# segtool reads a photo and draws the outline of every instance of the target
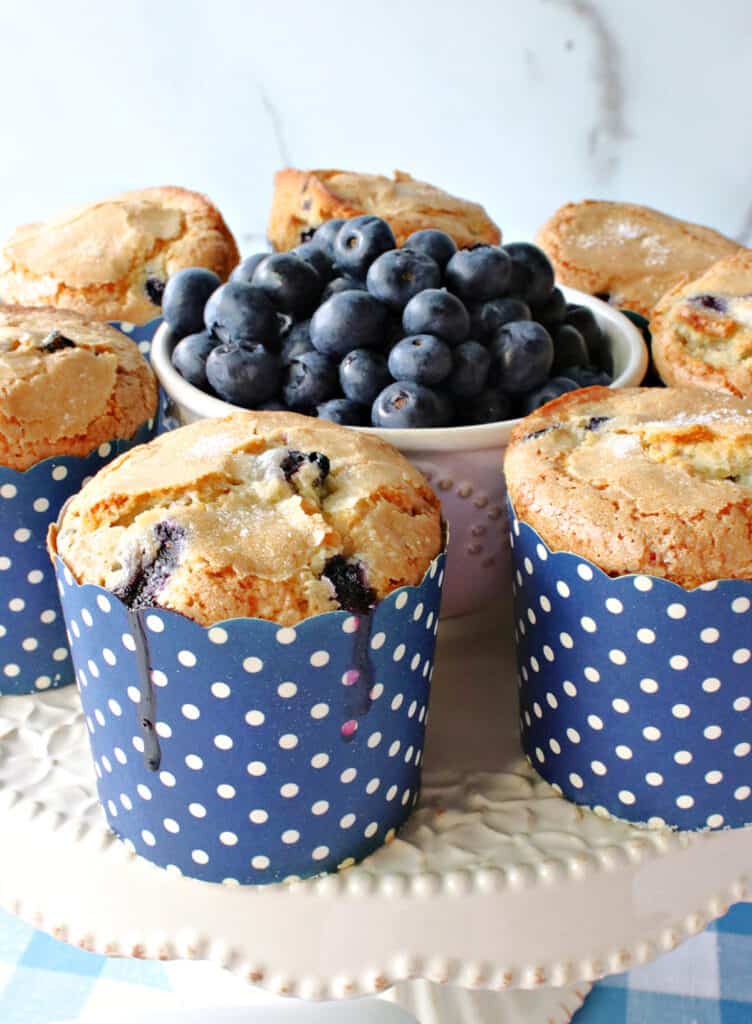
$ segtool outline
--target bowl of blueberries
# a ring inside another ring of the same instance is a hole
[[[621,387],[641,384],[649,358],[642,335],[628,318],[598,299],[555,284],[553,269],[543,250],[525,242],[458,249],[448,234],[432,229],[417,231],[399,248],[388,223],[374,215],[326,222],[289,252],[255,254],[243,259],[224,285],[212,272],[199,268],[182,269],[168,280],[163,297],[163,323],[153,341],[152,364],[180,423],[227,414],[235,408],[293,411],[379,434],[415,461],[441,497],[451,533],[443,614],[464,614],[485,605],[509,583],[503,453],[518,419],[565,392],[596,384]]]

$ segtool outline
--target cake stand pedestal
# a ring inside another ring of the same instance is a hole
[[[752,864],[752,830],[692,834],[640,829],[570,805],[534,774],[520,753],[509,607],[504,605],[472,618],[444,621],[440,632],[422,800],[401,836],[360,865],[337,875],[271,887],[222,887],[170,875],[134,855],[108,831],[96,798],[83,719],[73,687],[41,696],[0,698],[0,904],[64,941],[107,955],[209,962],[270,993],[310,1000],[335,1000],[387,993],[427,1024],[433,1021],[562,1022],[569,1018],[593,980],[656,957],[703,928],[746,894],[746,876]],[[491,1004],[466,996],[467,990],[512,994]],[[544,990],[539,1007],[524,1008],[525,990]],[[454,987],[438,995],[426,984],[407,987],[415,979]]]

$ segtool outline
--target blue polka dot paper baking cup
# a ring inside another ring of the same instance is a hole
[[[161,316],[140,325],[122,321],[110,321],[111,326],[115,327],[130,338],[133,342],[137,344],[140,351],[150,363],[151,345],[154,336],[157,330],[163,321]]]
[[[0,467],[0,695],[25,694],[72,683],[74,679],[53,570],[46,546],[48,524],[55,521],[64,503],[79,490],[84,481],[122,452],[135,445],[151,440],[156,425],[150,420],[129,440],[114,440],[101,445],[86,457],[62,456],[47,459],[22,472]]]
[[[571,553],[552,552],[533,528],[517,520],[510,507],[514,579],[513,585],[523,747],[535,769],[573,801],[633,822],[692,830],[740,827],[752,822],[752,582],[735,580],[713,581],[691,591],[664,579],[643,575],[607,576],[597,566]]]
[[[444,554],[435,559],[420,586],[396,590],[365,617],[337,611],[308,619],[291,629],[260,619],[238,618],[205,628],[175,612],[155,608],[133,612],[102,588],[77,583],[58,557],[56,569],[102,802],[110,827],[136,852],[158,866],[206,881],[260,884],[329,872],[361,860],[393,837],[417,801],[444,569]]]

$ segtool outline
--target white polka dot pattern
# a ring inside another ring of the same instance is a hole
[[[752,691],[750,636],[752,629],[752,582],[727,580],[689,592],[665,580],[643,575],[612,578],[569,553],[547,551],[535,530],[513,519],[515,577],[514,596],[523,744],[534,768],[569,799],[641,823],[655,817],[682,829],[739,827],[752,822],[752,799],[747,799],[751,769]],[[535,614],[544,595],[552,608],[545,617]]]
[[[54,573],[46,548],[47,529],[69,497],[80,489],[84,480],[125,450],[152,437],[155,429],[145,424],[130,441],[112,441],[106,453],[97,449],[85,457],[57,457],[44,460],[23,473],[0,467],[0,695],[30,693],[74,683],[74,675],[68,649],[70,642],[77,643],[76,632],[85,627],[71,622],[69,639],[60,611]]]
[[[230,876],[243,884],[271,883],[293,875],[301,878],[336,869],[343,860],[362,860],[407,820],[420,788],[420,771],[436,633],[425,624],[438,616],[444,555],[418,588],[404,588],[380,603],[369,617],[330,612],[286,630],[262,620],[233,619],[206,629],[182,616],[159,609],[137,613],[149,652],[161,762],[156,775],[146,766],[134,625],[121,602],[94,586],[80,586],[56,564],[66,622],[79,624],[72,650],[77,672],[87,680],[80,690],[97,771],[99,795],[111,827],[141,855],[161,866],[173,865],[189,876],[217,883]]]

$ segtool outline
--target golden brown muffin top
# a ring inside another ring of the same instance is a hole
[[[630,203],[593,200],[562,205],[538,231],[536,241],[546,252],[554,265],[558,281],[592,294],[607,295],[613,304],[650,316],[655,305],[663,294],[678,283],[700,273],[717,260],[739,251],[740,246],[712,229],[681,220],[650,208]]]
[[[681,388],[614,389],[594,387],[564,395],[523,420],[516,429],[506,455],[505,468],[509,492],[519,518],[532,526],[552,549],[572,551],[591,560],[609,574],[642,573],[664,577],[689,588],[720,578],[752,578],[752,403],[709,391]]]
[[[224,280],[240,258],[236,244],[219,212],[206,196],[177,187],[168,186],[131,191],[68,211],[48,221],[19,227],[0,250],[0,296],[6,301],[74,309],[95,319],[146,322],[160,314],[161,291],[170,275],[183,267],[200,266],[212,269]]]
[[[68,505],[54,545],[79,581],[103,586],[136,606],[151,604],[179,611],[204,625],[235,616],[262,617],[290,626],[308,616],[346,607],[335,584],[346,572],[377,600],[400,586],[418,584],[441,547],[440,505],[424,478],[398,451],[379,439],[329,423],[289,413],[248,413],[191,424],[126,453],[96,475]]]
[[[102,443],[119,438],[126,439],[157,412],[157,388],[154,375],[133,341],[107,324],[93,322],[72,311],[0,305],[0,465],[21,471],[48,457],[59,455],[86,455]]]

